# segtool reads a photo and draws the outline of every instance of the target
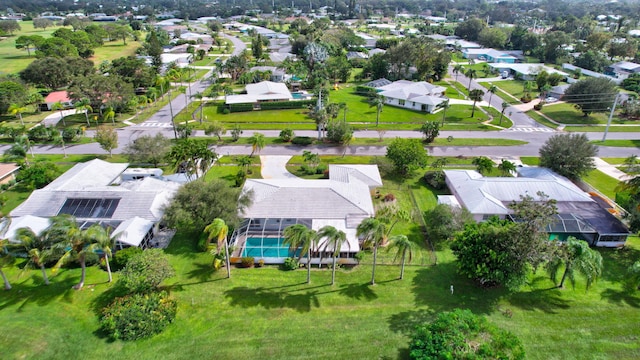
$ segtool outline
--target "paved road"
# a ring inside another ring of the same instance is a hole
[[[505,114],[510,114],[509,118],[514,122],[513,128],[538,128],[549,129],[546,131],[556,131],[538,123],[523,112],[514,106],[510,106],[505,110]],[[470,88],[472,89],[479,89],[486,93],[483,98],[487,103],[491,97],[491,105],[499,111],[502,111],[502,104],[503,100],[495,94],[493,96],[482,86],[478,84],[476,80],[472,80]],[[462,73],[457,73],[457,81],[466,87],[469,87],[469,79]],[[455,82],[456,76],[453,72],[453,66],[449,66],[449,75]],[[484,81],[487,79],[481,79]]]

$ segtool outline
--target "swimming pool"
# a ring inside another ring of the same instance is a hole
[[[292,94],[292,98],[295,99],[303,99],[304,97],[302,93],[295,92],[293,93]]]
[[[297,254],[290,251],[288,246],[283,244],[284,238],[273,238],[247,237],[242,253],[241,257],[265,257],[284,258],[297,256]]]

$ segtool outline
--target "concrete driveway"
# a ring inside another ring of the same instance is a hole
[[[261,166],[261,174],[264,179],[285,179],[298,178],[291,173],[286,169],[286,165],[292,156],[284,155],[266,155],[260,156]]]

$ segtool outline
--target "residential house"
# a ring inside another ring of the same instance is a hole
[[[377,46],[376,45],[377,38],[374,37],[370,35],[363,33],[356,33],[356,36],[362,38],[365,42],[366,43],[362,46],[368,49],[373,49]]]
[[[233,257],[251,256],[258,260],[263,260],[267,263],[282,263],[286,257],[292,256],[287,246],[282,243],[284,228],[296,224],[302,224],[310,229],[317,230],[329,225],[346,233],[347,241],[342,244],[339,257],[342,263],[356,263],[354,257],[361,249],[356,233],[357,226],[365,219],[375,215],[371,194],[376,187],[382,186],[381,178],[376,165],[329,165],[329,179],[311,180],[297,178],[279,179],[248,179],[243,188],[243,192],[253,191],[253,201],[243,214],[244,221],[231,237],[231,244],[235,246]],[[312,247],[311,264],[323,263],[329,263],[332,256],[332,248],[325,249],[325,238]]]
[[[564,85],[559,85],[552,87],[550,91],[548,91],[547,96],[556,98],[557,99],[561,99],[564,95],[566,91],[571,85],[569,84],[562,84]]]
[[[42,110],[46,110],[51,111],[55,103],[62,103],[63,107],[68,109],[73,107],[73,103],[69,96],[68,92],[63,90],[64,91],[55,91],[50,93],[45,97],[44,102],[40,106]]]
[[[292,94],[284,83],[278,83],[270,81],[263,81],[258,83],[246,85],[246,94],[234,95],[227,95],[225,98],[225,104],[229,105],[231,104],[250,103],[257,104],[262,102],[288,101],[293,100]]]
[[[478,49],[474,48],[467,48],[462,51],[463,57],[467,59],[478,60],[495,63],[516,63],[517,58],[505,52],[496,50],[491,48],[482,48]]]
[[[0,163],[0,184],[4,184],[8,183],[13,180],[15,180],[16,173],[20,168],[21,167],[14,163]]]
[[[268,71],[271,72],[270,81],[278,83],[282,83],[290,78],[286,73],[284,69],[273,66],[256,66],[251,68],[250,67],[250,72],[261,71],[259,72],[264,72]]]
[[[425,81],[415,82],[407,80],[400,80],[387,84],[383,79],[375,80],[380,86],[375,87],[378,93],[385,98],[385,104],[423,112],[434,113],[438,110],[440,105],[444,103],[448,100],[444,95],[446,88],[434,85]],[[373,81],[368,84],[373,84]]]
[[[556,73],[561,75],[566,78],[570,75],[566,73],[547,66],[541,63],[520,63],[516,64],[512,63],[489,63],[488,65],[497,72],[501,74],[505,72],[512,76],[528,81],[532,81],[536,79],[537,74],[543,71],[547,72],[549,74]]]
[[[25,223],[44,224],[45,220],[58,215],[64,214],[73,215],[82,229],[97,223],[112,228],[114,235],[122,233],[116,245],[118,249],[130,246],[146,247],[152,245],[154,237],[161,231],[159,225],[164,214],[164,210],[181,184],[159,177],[157,171],[133,171],[141,176],[122,176],[127,173],[128,163],[111,163],[97,159],[76,165],[45,187],[34,191],[23,203],[10,212],[11,223],[9,230],[15,232],[19,225]],[[35,221],[34,217],[44,219]]]
[[[512,219],[513,211],[509,204],[521,201],[521,197],[529,195],[537,199],[540,192],[555,200],[558,211],[552,224],[546,229],[551,239],[565,240],[569,236],[574,236],[595,246],[614,247],[623,245],[630,234],[626,226],[612,214],[616,212],[612,204],[597,195],[584,192],[569,180],[546,168],[530,167],[517,168],[518,177],[485,177],[473,170],[445,170],[446,183],[457,202],[471,213],[476,221],[485,220],[492,216]]]
[[[627,79],[630,75],[640,73],[640,64],[626,61],[622,61],[612,64],[605,69],[605,74],[612,76],[619,79]]]

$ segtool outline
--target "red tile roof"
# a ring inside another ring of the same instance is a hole
[[[67,91],[54,91],[56,92],[52,92],[44,99],[45,103],[53,103],[60,102],[64,103],[70,101]]]

